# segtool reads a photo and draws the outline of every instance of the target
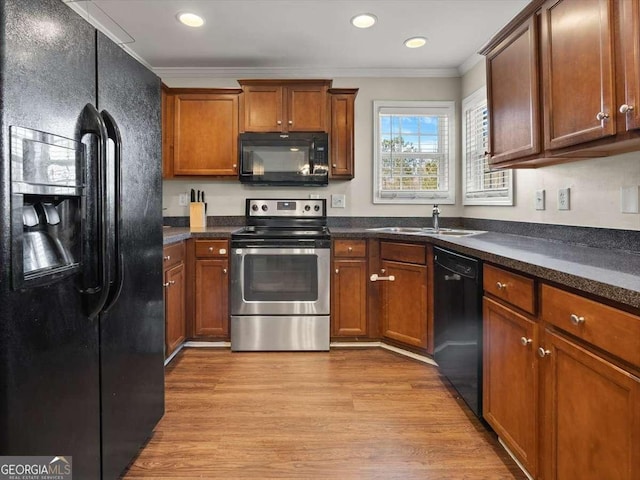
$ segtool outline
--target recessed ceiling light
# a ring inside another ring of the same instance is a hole
[[[377,21],[377,17],[373,14],[365,13],[366,14],[361,14],[354,16],[351,20],[351,22],[355,27],[365,29],[363,28],[368,28],[374,25]]]
[[[417,37],[413,37],[406,40],[405,39],[404,45],[409,48],[418,48],[424,46],[428,40],[424,37],[419,36]]]
[[[203,18],[196,14],[188,12],[177,13],[177,19],[183,24],[190,27],[201,27],[205,22]]]

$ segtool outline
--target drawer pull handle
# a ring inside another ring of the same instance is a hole
[[[527,346],[531,344],[533,339],[527,338],[523,336],[523,337],[520,338],[520,342],[523,346]]]
[[[369,277],[372,282],[381,281],[391,281],[391,282],[395,281],[395,277],[394,275],[384,276],[380,276],[377,274],[373,274]]]
[[[168,261],[172,258],[171,257],[170,255],[166,255],[168,256],[164,256],[164,260],[167,261]]]
[[[585,323],[585,319],[584,317],[573,314],[571,314],[570,316],[570,320],[573,326],[578,326],[582,324]]]
[[[552,355],[550,350],[545,350],[545,349],[541,347],[539,348],[538,349],[538,355],[542,358]]]
[[[500,290],[506,289],[507,285],[508,284],[502,283],[498,281],[497,283],[496,281],[496,287]]]
[[[221,248],[219,251],[220,256],[221,255],[225,255],[227,252],[225,248]]]

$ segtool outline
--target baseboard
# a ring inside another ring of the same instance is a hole
[[[498,437],[498,441],[500,444],[514,461],[526,476],[529,480],[534,480],[533,478],[512,452],[505,443],[504,443],[500,437]]]

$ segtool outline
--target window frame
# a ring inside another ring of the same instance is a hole
[[[373,107],[373,193],[373,204],[456,204],[456,167],[457,161],[456,130],[457,114],[455,101],[419,101],[397,100],[373,100]],[[379,194],[380,177],[382,166],[382,159],[380,147],[381,140],[380,123],[380,113],[382,109],[392,109],[400,111],[407,110],[407,116],[410,116],[410,110],[416,110],[416,115],[429,114],[425,111],[432,110],[431,114],[436,115],[446,114],[448,118],[448,187],[446,192],[438,191],[431,195],[426,191],[421,191],[414,196],[408,194],[395,197],[384,197]]]
[[[499,169],[493,170],[507,173],[507,196],[501,196],[491,195],[488,190],[485,195],[474,190],[472,197],[468,191],[469,180],[467,170],[467,111],[480,107],[484,104],[488,110],[486,86],[480,88],[466,97],[462,100],[461,115],[461,133],[462,137],[461,148],[462,205],[467,206],[481,205],[486,206],[514,206],[514,173],[512,169]],[[487,149],[489,144],[488,138],[490,131],[488,123],[489,115],[487,115]]]

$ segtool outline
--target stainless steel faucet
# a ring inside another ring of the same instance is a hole
[[[439,230],[439,218],[440,212],[439,208],[437,204],[436,203],[433,207],[432,212],[432,217],[433,227],[434,231],[438,232]]]

